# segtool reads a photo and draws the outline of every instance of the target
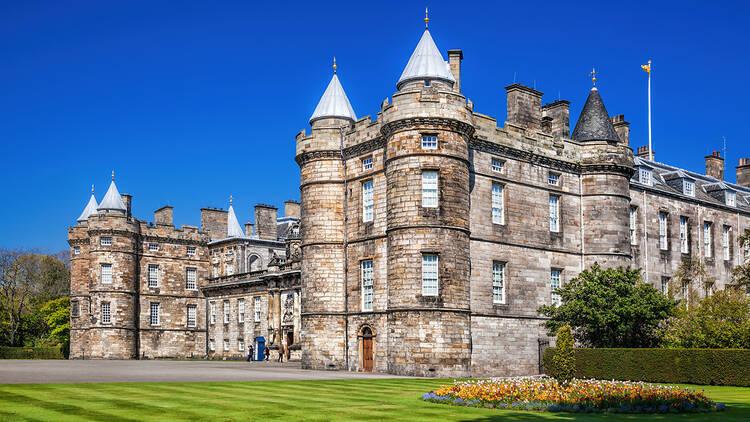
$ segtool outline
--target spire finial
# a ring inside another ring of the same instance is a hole
[[[114,182],[115,174],[114,169],[113,171],[112,169],[111,178]]]
[[[230,206],[232,205],[233,201],[233,197],[231,194],[229,198],[230,202]]]
[[[91,188],[91,192],[93,196],[94,193],[94,186],[92,183]]]
[[[337,68],[336,59],[334,55],[333,60],[333,68],[334,74],[336,74]]]
[[[596,75],[598,74],[595,69],[594,67],[589,75],[591,76],[592,80],[593,86],[596,87]]]
[[[428,9],[426,6],[425,11],[425,16],[424,20],[425,24],[425,28],[428,29],[429,18],[428,15]]]

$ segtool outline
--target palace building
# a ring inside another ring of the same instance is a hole
[[[629,122],[606,111],[603,93],[592,87],[571,133],[568,100],[542,103],[543,92],[518,84],[507,86],[507,116],[504,123],[482,112],[462,93],[462,50],[447,50],[447,62],[426,28],[390,96],[374,117],[357,118],[336,71],[309,121],[312,129],[296,134],[296,161],[300,167],[301,203],[287,202],[281,219],[273,206],[255,206],[255,226],[240,227],[233,209],[202,208],[200,226],[173,227],[171,206],[156,210],[153,224],[130,216],[131,196],[119,194],[114,182],[100,203],[93,197],[68,235],[71,248],[71,358],[137,358],[200,357],[227,359],[244,357],[248,345],[269,346],[273,355],[284,349],[305,368],[387,372],[392,374],[451,377],[528,375],[538,373],[540,344],[549,341],[537,308],[560,300],[554,291],[591,264],[642,268],[643,280],[680,298],[692,289],[705,296],[730,284],[732,268],[748,259],[748,251],[740,250],[738,236],[750,227],[750,160],[742,159],[737,169],[737,184],[724,181],[724,160],[718,152],[706,157],[706,173],[700,174],[656,161],[648,148],[630,149]],[[682,260],[700,258],[714,281],[697,286],[676,286],[671,279]]]

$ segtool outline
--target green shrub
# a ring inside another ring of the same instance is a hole
[[[53,347],[10,347],[0,346],[0,359],[64,359],[65,357],[61,346]]]
[[[600,349],[574,349],[575,357],[575,378],[585,378],[606,379],[670,383],[686,383],[704,385],[750,386],[750,349],[681,349],[641,348],[637,349],[617,348],[602,348]],[[548,373],[554,372],[553,358],[555,354],[555,348],[548,348],[543,355],[543,365]]]
[[[574,377],[575,363],[575,359],[572,335],[570,326],[566,325],[557,330],[556,351],[552,357],[553,367],[552,373],[554,377],[560,384],[565,385],[571,381]]]

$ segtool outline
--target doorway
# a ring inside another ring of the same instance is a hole
[[[362,337],[363,369],[366,372],[372,372],[374,367],[373,354],[373,335],[372,331],[369,327],[365,327],[362,331]]]

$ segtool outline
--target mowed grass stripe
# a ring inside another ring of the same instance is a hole
[[[456,407],[423,402],[420,395],[452,380],[418,379],[356,380],[200,383],[53,384],[35,385],[0,385],[0,420],[92,420],[96,421],[169,420],[269,420],[340,421],[363,420],[373,421],[392,420],[426,421],[443,420],[488,421],[521,420],[548,420],[621,421],[638,420],[661,421],[750,421],[750,388],[720,387],[705,387],[713,399],[729,403],[729,411],[722,413],[683,415],[582,415],[503,411]]]

